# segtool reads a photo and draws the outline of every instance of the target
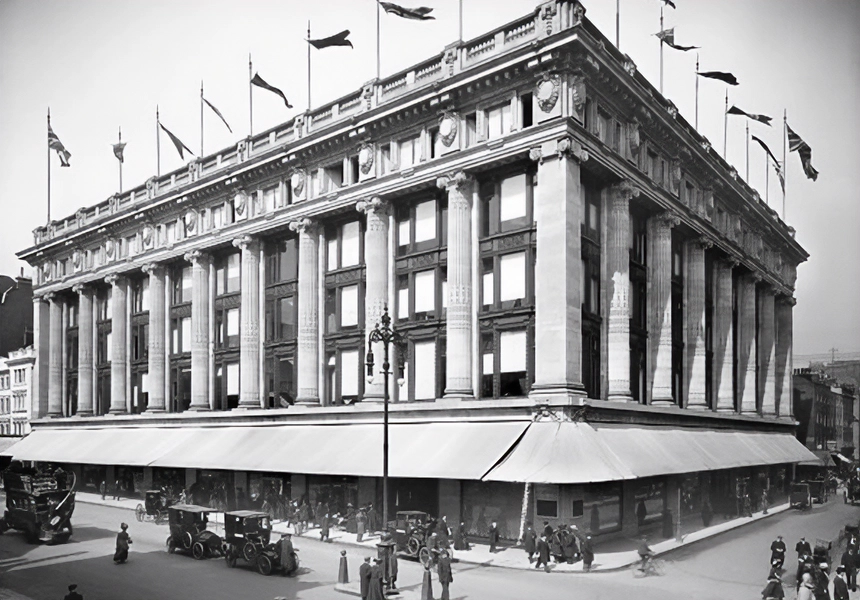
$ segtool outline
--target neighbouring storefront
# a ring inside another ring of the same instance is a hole
[[[487,537],[491,522],[496,522],[501,539],[515,540],[519,537],[523,498],[524,484],[497,482],[463,481],[462,486],[461,518],[470,536]]]
[[[316,507],[319,503],[327,504],[329,508],[329,514],[345,515],[347,504],[358,505],[358,477],[345,476],[310,475],[307,479],[309,501],[311,507]]]

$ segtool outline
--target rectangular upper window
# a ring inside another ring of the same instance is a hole
[[[504,179],[501,183],[500,214],[500,221],[504,222],[527,217],[527,206],[526,175],[522,174]]]
[[[265,212],[271,212],[278,208],[278,187],[274,186],[263,190],[263,204]]]
[[[436,346],[435,341],[429,341],[416,342],[413,347],[414,355],[414,400],[426,400],[435,399],[436,395]]]
[[[511,106],[510,101],[490,108],[486,111],[487,119],[487,139],[493,139],[501,137],[510,132],[511,128]]]
[[[436,239],[436,203],[434,199],[429,201],[421,202],[415,206],[415,242],[419,242]]]
[[[435,309],[435,299],[436,295],[435,284],[435,270],[428,270],[414,273],[414,288],[415,292],[414,299],[414,310],[416,314],[433,312]]]
[[[342,229],[341,246],[341,267],[358,265],[360,261],[359,250],[359,221],[354,221],[343,225]]]
[[[358,326],[358,285],[352,285],[341,288],[341,327]]]
[[[216,295],[240,292],[240,281],[240,252],[234,252],[220,259],[216,271]]]
[[[519,252],[499,256],[500,270],[500,301],[502,302],[526,298],[526,256],[525,252]]]
[[[403,170],[413,166],[420,162],[421,154],[420,139],[420,135],[416,135],[400,140],[398,143],[399,169]]]
[[[353,400],[357,399],[359,391],[359,358],[357,350],[342,351],[340,355],[341,379],[341,398],[344,400]]]

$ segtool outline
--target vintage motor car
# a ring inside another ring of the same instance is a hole
[[[300,566],[297,549],[293,548],[283,565],[281,559],[282,547],[280,541],[273,541],[268,544],[257,554],[256,561],[256,567],[259,573],[265,576],[271,575],[274,572],[278,572],[283,571],[285,575],[292,576],[296,574]]]
[[[272,526],[269,514],[264,512],[240,510],[225,512],[225,557],[228,567],[235,567],[238,559],[242,558],[250,564],[259,568],[257,559],[270,543]]]
[[[167,551],[172,554],[178,550],[191,553],[195,559],[200,560],[210,557],[220,557],[223,553],[223,543],[221,538],[213,532],[207,529],[208,515],[213,509],[194,505],[182,504],[175,504],[167,509],[170,534],[166,541]]]
[[[14,465],[2,474],[6,499],[6,509],[3,517],[0,521],[0,533],[12,529],[24,532],[31,543],[42,541],[53,543],[67,542],[73,532],[71,520],[75,505],[75,477],[73,473],[66,473],[59,469],[51,473],[39,472],[35,470]]]
[[[162,524],[168,520],[168,507],[173,504],[172,499],[162,490],[149,490],[145,492],[145,499],[143,504],[138,504],[135,510],[135,515],[138,522],[149,521],[153,521],[157,524]]]
[[[803,510],[811,508],[812,499],[809,483],[793,483],[790,489],[789,500],[791,508],[798,508]]]
[[[813,548],[813,563],[826,574],[830,575],[831,565],[831,560],[830,553],[832,546],[832,542],[821,539],[816,539],[815,545]]]
[[[433,519],[428,513],[421,511],[397,511],[394,521],[389,522],[388,528],[392,541],[396,544],[396,552],[403,552],[406,556],[417,558],[425,565],[431,563],[434,559],[431,549],[427,547],[429,531],[433,523]]]
[[[822,479],[811,479],[806,482],[809,486],[811,497],[813,502],[817,502],[821,504],[828,502],[829,498],[829,485],[826,479],[820,478]]]

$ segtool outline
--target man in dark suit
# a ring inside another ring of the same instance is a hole
[[[497,546],[500,537],[496,522],[492,522],[491,526],[489,530],[489,543],[490,547],[489,549],[491,553],[495,553],[497,550]]]
[[[854,548],[848,547],[841,557],[841,565],[844,569],[845,573],[846,582],[852,591],[856,591],[858,556]]]
[[[833,596],[834,600],[849,600],[848,584],[846,578],[845,567],[841,565],[836,570],[837,574],[833,581]]]
[[[367,600],[369,593],[371,568],[370,561],[370,557],[368,556],[364,558],[364,562],[360,567],[359,571],[360,591],[362,600]]]
[[[449,589],[449,585],[453,580],[450,557],[447,550],[442,550],[438,560],[438,576],[442,590],[442,594],[440,600],[450,600]]]
[[[64,600],[83,600],[83,596],[76,591],[78,585],[72,584],[68,586],[69,593],[64,597]]]
[[[545,534],[538,539],[536,548],[537,556],[537,560],[535,566],[538,570],[543,564],[545,570],[549,571],[550,552],[550,548]]]

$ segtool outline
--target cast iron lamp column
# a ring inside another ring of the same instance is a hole
[[[384,378],[384,424],[383,447],[383,532],[385,532],[388,524],[388,476],[389,440],[388,433],[389,375],[391,375],[389,357],[389,345],[393,343],[397,351],[405,342],[401,334],[391,328],[391,319],[386,305],[381,318],[381,326],[378,322],[368,336],[369,349],[366,355],[367,379],[372,380],[374,376],[374,356],[370,347],[373,343],[382,342],[384,350],[384,360],[381,373]],[[403,378],[403,361],[398,359],[398,383],[402,384]]]

